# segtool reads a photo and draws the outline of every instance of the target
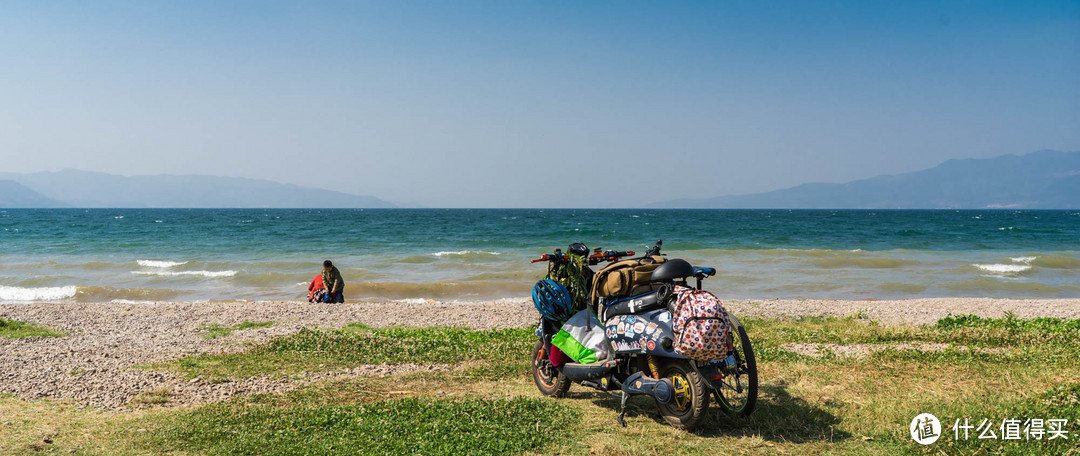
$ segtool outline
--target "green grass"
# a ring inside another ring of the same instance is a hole
[[[168,388],[158,388],[156,389],[142,392],[131,399],[131,403],[137,405],[158,405],[168,403],[171,395],[171,390]]]
[[[743,321],[753,339],[758,357],[766,361],[799,361],[825,363],[875,363],[883,360],[904,361],[969,361],[1004,364],[1015,362],[1063,363],[1072,366],[1080,365],[1080,320],[1067,320],[1048,318],[1021,320],[1008,315],[1003,318],[986,318],[968,315],[946,317],[931,325],[915,326],[884,326],[872,321],[863,321],[855,316],[843,317],[803,317],[792,319],[747,319]],[[817,359],[787,351],[783,346],[790,343],[804,343],[854,345],[881,345],[868,359],[860,360],[826,355]],[[948,349],[940,351],[890,350],[887,345],[912,342],[950,345]]]
[[[43,327],[27,323],[14,320],[0,319],[0,337],[7,338],[49,337],[62,337],[67,334]]]
[[[443,327],[371,329],[361,325],[350,325],[341,330],[329,331],[304,329],[292,335],[276,338],[267,343],[241,353],[214,355],[202,354],[148,367],[173,371],[191,377],[236,379],[261,375],[295,375],[305,371],[332,370],[364,364],[440,363],[453,364],[471,360],[489,360],[494,364],[473,371],[478,376],[496,376],[521,366],[533,341],[531,331],[523,329],[509,329],[494,331],[469,331],[464,329]]]
[[[784,394],[800,397],[838,419],[836,423],[816,429],[833,437],[843,433],[838,445],[826,446],[842,453],[893,454],[897,453],[956,454],[1064,454],[1071,450],[1080,455],[1077,439],[1036,442],[969,439],[955,441],[951,428],[956,419],[970,418],[977,425],[985,418],[1000,424],[1003,419],[1050,418],[1069,419],[1072,434],[1078,431],[1080,403],[1076,400],[1080,386],[1080,320],[1042,318],[1022,320],[1008,314],[1003,318],[987,318],[967,315],[946,317],[929,326],[884,326],[852,316],[843,318],[817,317],[790,319],[744,319],[768,383],[763,391],[783,385]],[[828,355],[817,358],[796,354],[783,349],[785,343],[803,343],[882,346],[862,358]],[[925,448],[913,442],[905,429],[913,417],[924,412],[936,414],[945,425],[945,434],[938,443]],[[763,435],[782,435],[786,441],[800,436],[785,435],[783,428],[772,428],[768,423],[779,425],[788,420],[787,411],[773,409],[780,397],[764,399],[765,406],[748,422],[750,429]],[[944,350],[897,350],[890,345],[907,342],[920,342],[950,345]],[[797,416],[808,416],[811,411],[800,411]]]
[[[236,397],[226,402],[185,409],[151,408],[120,414],[84,410],[50,401],[25,402],[0,396],[0,416],[12,416],[13,426],[0,426],[0,454],[23,454],[42,447],[40,429],[59,429],[45,450],[81,454],[164,454],[187,455],[294,454],[893,454],[955,455],[1080,454],[1080,320],[952,317],[924,326],[884,326],[855,314],[845,318],[743,319],[758,356],[761,385],[758,409],[749,419],[728,418],[713,405],[702,427],[695,433],[680,432],[662,421],[651,398],[631,398],[626,429],[615,424],[619,396],[574,385],[566,399],[540,397],[528,374],[527,355],[533,341],[530,328],[477,332],[456,328],[373,328],[353,323],[339,330],[307,330],[278,338],[236,354],[194,356],[156,366],[192,377],[234,379],[254,375],[287,375],[381,363],[457,363],[455,371],[422,371],[381,377],[341,378],[305,385],[283,394]],[[985,418],[1000,426],[1002,419],[1068,419],[1069,440],[1046,441],[954,440],[951,428],[956,418],[978,424]],[[911,440],[907,428],[912,418],[923,412],[936,414],[946,427],[940,441],[924,448]],[[803,356],[784,349],[791,342],[879,347],[865,356]],[[901,350],[894,347],[907,341],[950,346],[943,350]],[[151,404],[168,396],[150,391],[143,398]]]
[[[571,407],[550,401],[530,398],[441,400],[422,398],[408,398],[361,404],[281,407],[271,400],[257,396],[250,398],[206,406],[166,421],[147,439],[148,446],[156,452],[187,451],[195,450],[208,455],[234,455],[251,454],[276,455],[430,454],[448,454],[499,455],[541,450],[553,442],[552,435],[576,438],[574,429],[581,415]]]
[[[230,335],[235,331],[242,330],[269,327],[276,323],[272,321],[257,322],[246,321],[232,326],[224,326],[216,323],[210,324],[204,324],[200,325],[200,329],[206,333],[201,337],[207,339],[213,339]]]

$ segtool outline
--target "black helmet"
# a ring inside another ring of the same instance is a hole
[[[589,256],[589,248],[585,244],[581,243],[574,243],[569,246],[568,251],[571,254],[582,256]]]
[[[673,259],[665,262],[655,269],[651,277],[651,282],[663,282],[676,280],[694,275],[694,268],[690,263],[682,259]]]

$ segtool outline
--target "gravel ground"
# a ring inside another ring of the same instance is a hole
[[[241,351],[251,343],[264,341],[276,336],[294,333],[305,327],[335,328],[356,320],[375,327],[398,325],[422,326],[429,325],[463,326],[475,330],[525,326],[535,319],[531,301],[518,299],[481,303],[378,302],[327,305],[285,301],[184,303],[172,302],[126,304],[112,303],[86,304],[0,304],[0,318],[29,322],[66,332],[68,337],[12,339],[0,338],[0,393],[10,393],[25,399],[52,398],[71,398],[80,403],[100,408],[124,409],[140,393],[162,388],[172,390],[169,405],[181,405],[227,399],[233,395],[285,391],[306,383],[332,377],[387,375],[414,371],[447,369],[453,366],[431,365],[360,366],[343,372],[313,373],[303,380],[260,377],[234,382],[213,384],[201,381],[189,382],[171,373],[131,368],[137,365],[174,359],[194,354]],[[276,321],[271,327],[235,331],[227,337],[204,339],[205,331],[199,327],[205,324],[235,325],[244,321]]]
[[[124,409],[131,406],[131,399],[144,392],[167,387],[172,393],[169,404],[174,406],[223,400],[238,394],[285,391],[313,381],[354,376],[389,375],[420,370],[445,370],[455,366],[435,365],[396,365],[360,366],[342,371],[314,373],[300,379],[258,377],[235,382],[212,384],[199,380],[187,381],[168,373],[132,368],[137,365],[170,360],[194,354],[241,351],[250,344],[293,333],[304,327],[336,328],[355,320],[376,327],[397,325],[420,326],[462,326],[476,330],[528,326],[538,318],[529,299],[507,299],[488,302],[370,302],[327,305],[293,301],[114,303],[84,304],[60,303],[0,304],[0,317],[37,324],[66,332],[68,337],[13,339],[0,338],[0,393],[10,393],[25,399],[66,398],[98,408]],[[1023,319],[1044,316],[1080,319],[1080,299],[1044,300],[1015,300],[948,298],[886,301],[808,300],[729,300],[724,303],[738,316],[781,317],[808,315],[850,315],[858,312],[886,324],[928,324],[951,313],[998,317],[1010,310]],[[274,326],[237,331],[226,337],[204,339],[201,324],[234,325],[245,321],[275,321]]]

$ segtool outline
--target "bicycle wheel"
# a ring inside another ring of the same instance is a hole
[[[744,327],[734,315],[728,314],[731,322],[734,351],[733,356],[735,361],[734,365],[727,365],[724,369],[724,378],[720,380],[721,386],[714,391],[717,401],[724,412],[730,415],[744,417],[748,416],[755,410],[758,392],[758,380],[755,357],[751,343]]]

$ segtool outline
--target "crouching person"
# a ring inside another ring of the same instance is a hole
[[[321,274],[314,277],[308,287],[309,293],[309,302],[316,303],[326,302],[326,291],[324,287]]]
[[[323,261],[323,272],[321,277],[323,288],[327,294],[325,302],[336,303],[344,303],[343,293],[344,281],[339,271],[330,260]]]

